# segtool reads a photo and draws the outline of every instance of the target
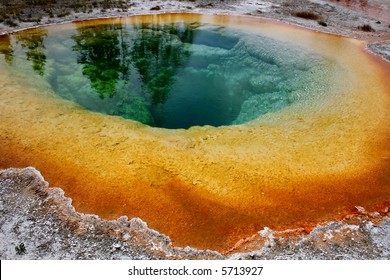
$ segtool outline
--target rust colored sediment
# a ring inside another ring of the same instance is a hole
[[[281,111],[268,114],[247,124],[227,127],[196,127],[186,130],[169,130],[149,127],[124,119],[86,111],[74,104],[54,96],[47,85],[26,81],[22,75],[16,75],[0,67],[0,168],[33,166],[39,170],[51,186],[61,187],[79,212],[97,214],[104,218],[116,218],[123,215],[138,217],[147,222],[149,227],[169,236],[175,245],[226,251],[242,239],[249,237],[266,226],[278,230],[297,227],[311,227],[316,223],[341,218],[351,213],[357,204],[371,211],[379,208],[390,200],[390,152],[388,144],[390,139],[390,65],[365,51],[363,42],[331,35],[323,34],[252,18],[187,15],[179,19],[190,21],[202,19],[206,21],[245,28],[284,40],[309,46],[339,65],[340,72],[336,74],[338,88],[318,102],[293,105]],[[179,15],[163,15],[121,19],[116,21],[175,20]],[[80,24],[97,24],[97,21]],[[71,28],[69,24],[59,28]]]

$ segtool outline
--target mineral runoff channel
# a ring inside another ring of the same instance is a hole
[[[333,62],[335,69],[333,85],[320,97],[296,103],[243,124],[217,127],[197,126],[186,129],[165,129],[153,127],[119,117],[89,111],[54,94],[49,84],[22,65],[10,65],[0,56],[0,168],[32,166],[39,170],[50,185],[62,188],[78,212],[96,214],[105,219],[115,219],[120,216],[139,217],[147,223],[149,227],[169,236],[175,246],[215,250],[225,253],[240,240],[257,233],[265,227],[280,230],[302,227],[313,227],[316,223],[344,218],[358,205],[370,211],[380,211],[390,200],[389,160],[390,156],[390,64],[367,52],[362,41],[317,32],[253,17],[213,16],[186,14],[168,14],[90,21],[47,27],[48,32],[73,29],[77,25],[96,25],[115,22],[125,24],[143,23],[200,22],[241,29],[284,42],[308,48]],[[1,50],[7,49],[1,37]]]

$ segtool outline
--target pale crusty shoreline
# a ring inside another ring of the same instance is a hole
[[[127,220],[126,216],[114,221],[103,220],[96,216],[77,213],[71,205],[71,200],[65,197],[59,188],[50,188],[38,172],[32,168],[26,169],[9,169],[0,171],[0,211],[1,215],[0,248],[0,259],[231,259],[390,259],[390,218],[388,209],[381,213],[366,213],[364,209],[357,207],[356,215],[348,217],[344,220],[320,225],[309,233],[302,229],[293,229],[294,235],[287,232],[276,232],[266,228],[257,235],[241,241],[240,250],[228,252],[224,255],[211,251],[200,251],[190,248],[172,248],[169,238],[149,229],[145,223],[139,219]],[[289,6],[284,6],[282,1],[227,1],[215,3],[215,1],[135,1],[128,12],[108,11],[104,13],[96,12],[89,14],[73,14],[68,17],[42,20],[40,25],[57,24],[71,21],[154,13],[150,9],[157,6],[162,8],[155,13],[190,12],[191,13],[259,16],[305,27],[318,31],[356,38],[368,42],[368,49],[390,61],[390,29],[387,23],[376,24],[377,20],[329,1],[295,1]],[[324,27],[313,21],[292,16],[292,12],[303,7],[315,11],[325,18],[328,26]],[[33,23],[24,23],[13,29],[0,24],[0,33],[8,33],[37,26]],[[356,27],[367,23],[374,27],[375,32],[363,32]],[[25,251],[19,254],[15,247],[20,248],[22,243],[25,247]]]

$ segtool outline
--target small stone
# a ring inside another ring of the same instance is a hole
[[[363,214],[367,214],[364,208],[360,206],[355,206],[355,207],[358,211],[359,213]]]
[[[122,223],[127,223],[128,221],[128,217],[126,216],[121,216],[116,220]]]
[[[157,5],[158,6],[155,6],[149,9],[152,11],[154,10],[158,11],[156,10],[161,10],[161,7]]]
[[[372,213],[369,215],[370,217],[375,218],[380,217],[380,214],[377,212],[373,212],[375,213]]]

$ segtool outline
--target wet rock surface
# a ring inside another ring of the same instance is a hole
[[[356,207],[356,215],[352,215],[341,221],[319,225],[311,230],[301,228],[279,232],[265,228],[256,235],[237,243],[236,247],[223,255],[212,251],[202,251],[190,248],[174,248],[168,237],[150,229],[143,221],[137,218],[129,220],[125,217],[110,221],[101,219],[97,216],[77,213],[71,205],[71,200],[65,197],[61,189],[49,187],[38,171],[32,168],[8,169],[0,171],[0,259],[7,259],[390,259],[390,221],[388,208],[382,213],[366,213],[362,207]]]

